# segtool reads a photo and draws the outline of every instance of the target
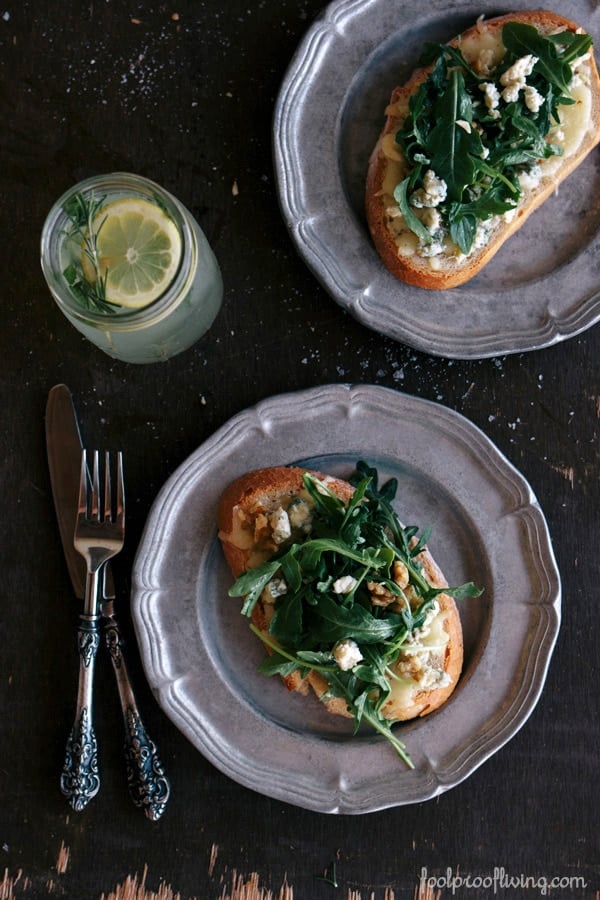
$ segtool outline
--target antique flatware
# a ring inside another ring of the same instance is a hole
[[[137,807],[142,808],[148,819],[157,820],[163,815],[170,793],[170,786],[155,745],[148,735],[141,718],[123,655],[123,644],[117,619],[114,614],[115,588],[110,561],[102,567],[100,579],[101,611],[105,637],[117,683],[125,728],[125,752],[127,779],[130,796]],[[46,411],[46,430],[47,448],[52,488],[60,533],[67,566],[75,595],[80,599],[84,598],[86,571],[84,559],[74,549],[73,538],[76,522],[82,447],[81,437],[71,394],[66,384],[57,384],[49,393]]]
[[[67,742],[66,755],[60,782],[61,789],[76,811],[81,811],[98,792],[100,785],[97,744],[93,720],[93,688],[96,656],[99,644],[99,587],[102,568],[107,561],[121,551],[124,543],[124,502],[122,456],[118,453],[116,501],[113,506],[111,487],[109,454],[105,454],[104,490],[101,498],[98,451],[94,451],[91,485],[90,490],[86,454],[83,449],[81,462],[78,506],[73,544],[86,563],[86,577],[83,610],[79,617],[78,634],[79,660],[79,679],[75,719]]]

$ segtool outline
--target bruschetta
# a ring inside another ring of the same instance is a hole
[[[366,182],[366,219],[376,250],[387,269],[402,282],[428,289],[450,289],[473,278],[600,141],[600,83],[590,36],[574,22],[548,10],[531,10],[480,20],[447,44],[428,44],[419,65],[405,85],[396,88],[385,111],[386,121],[370,157]]]
[[[448,700],[459,679],[463,661],[462,627],[455,598],[479,594],[472,584],[451,589],[416,528],[404,528],[393,509],[393,482],[379,489],[377,471],[360,462],[351,481],[296,467],[272,467],[248,472],[229,485],[222,495],[218,510],[218,536],[235,582],[229,595],[243,598],[243,609],[269,653],[263,671],[281,676],[289,690],[306,693],[310,687],[331,713],[366,721],[386,735],[407,762],[408,756],[390,730],[390,724],[428,714]]]

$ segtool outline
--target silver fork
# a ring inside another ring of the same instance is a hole
[[[93,453],[91,494],[88,498],[88,478],[87,455],[84,449],[82,455],[78,509],[74,538],[75,549],[85,558],[87,570],[86,586],[83,612],[80,616],[78,628],[79,678],[77,701],[74,723],[67,742],[66,755],[60,782],[61,789],[75,810],[81,811],[98,792],[100,784],[96,738],[93,723],[92,704],[95,663],[99,642],[99,579],[103,564],[122,549],[124,542],[124,499],[122,453],[117,453],[117,473],[116,502],[113,510],[110,471],[110,455],[106,452],[103,499],[101,503],[98,451]]]

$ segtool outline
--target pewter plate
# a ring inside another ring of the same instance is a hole
[[[428,291],[401,284],[384,268],[373,246],[365,223],[363,198],[368,158],[384,123],[384,112],[393,88],[406,80],[427,40],[447,41],[470,25],[483,13],[489,16],[531,7],[531,3],[512,0],[508,8],[486,0],[476,2],[435,0],[420,5],[406,0],[334,0],[307,31],[292,60],[281,87],[274,116],[274,157],[281,211],[298,252],[335,301],[365,325],[389,337],[434,355],[466,359],[489,357],[545,347],[569,338],[594,325],[600,317],[600,178],[598,150],[594,151],[560,188],[558,194],[544,204],[473,281],[447,291]],[[565,2],[560,3],[560,12],[581,25],[600,41],[600,13],[595,2]]]
[[[381,387],[335,385],[274,397],[234,417],[191,455],[166,482],[152,507],[134,564],[132,602],[134,621],[147,677],[163,710],[207,759],[235,781],[269,796],[323,813],[360,813],[429,799],[461,782],[514,735],[528,718],[542,690],[560,621],[560,582],[544,517],[527,483],[481,431],[460,415],[440,405]],[[340,475],[349,474],[361,457],[378,467],[381,478],[398,477],[397,511],[407,524],[434,525],[431,548],[451,583],[474,580],[486,590],[482,598],[461,603],[466,667],[450,702],[427,718],[397,727],[415,762],[414,772],[406,769],[385,740],[364,732],[353,736],[350,722],[327,714],[315,698],[289,694],[280,681],[256,673],[264,651],[240,613],[240,602],[227,597],[231,579],[220,550],[215,523],[218,500],[227,483],[252,468],[298,462]]]
[[[200,447],[170,476],[151,509],[134,565],[132,603],[134,621],[147,677],[163,710],[207,759],[232,779],[263,794],[318,812],[356,814],[426,800],[460,783],[513,736],[529,717],[542,690],[560,620],[560,581],[544,517],[528,483],[479,429],[460,415],[440,405],[381,387],[335,385],[277,396],[235,416]],[[262,676],[256,670],[265,652],[241,615],[239,601],[227,597],[231,579],[220,550],[215,523],[218,500],[226,485],[249,469],[298,462],[340,475],[349,474],[361,458],[377,466],[382,479],[398,477],[397,511],[405,523],[434,527],[430,546],[451,584],[474,580],[486,590],[481,598],[460,603],[465,645],[465,664],[462,678],[448,703],[427,718],[396,726],[415,763],[413,772],[405,767],[385,740],[368,732],[353,735],[351,721],[328,715],[315,697],[289,694],[279,679]]]

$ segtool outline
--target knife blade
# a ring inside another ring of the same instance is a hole
[[[52,491],[62,545],[69,574],[76,597],[83,600],[85,592],[86,568],[84,559],[75,549],[73,541],[75,527],[83,445],[71,393],[66,384],[58,384],[51,389],[48,396],[45,419],[46,443]],[[114,599],[115,592],[111,566],[108,562],[104,569],[104,597]]]
[[[170,786],[154,743],[149,737],[141,718],[123,655],[123,643],[117,619],[114,614],[115,587],[111,566],[107,563],[100,574],[101,601],[105,638],[117,684],[125,729],[125,751],[127,778],[130,796],[136,806],[142,808],[146,816],[156,821],[163,813],[170,794]],[[46,441],[52,491],[63,550],[75,596],[81,600],[85,594],[86,569],[84,560],[74,548],[74,536],[83,444],[71,392],[65,384],[57,384],[49,391],[46,409]]]

